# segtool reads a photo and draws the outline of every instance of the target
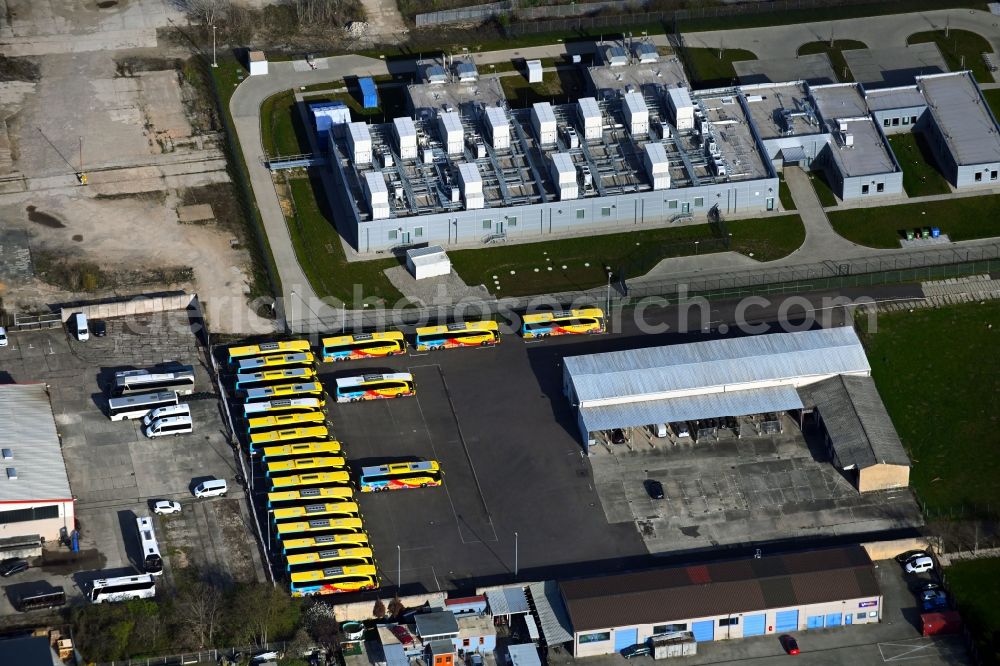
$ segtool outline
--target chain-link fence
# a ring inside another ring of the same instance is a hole
[[[414,17],[417,28],[449,23],[472,22],[481,23],[499,14],[510,12],[512,8],[512,2],[506,1],[466,7],[418,14]]]
[[[109,662],[103,662],[95,666],[165,666],[216,665],[222,663],[224,658],[230,663],[246,663],[249,657],[269,652],[283,653],[287,648],[287,642],[277,642],[258,646],[250,646],[234,648],[210,649],[165,656],[120,660]]]

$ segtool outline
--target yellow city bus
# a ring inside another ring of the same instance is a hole
[[[246,389],[292,383],[303,383],[315,380],[317,372],[309,367],[300,367],[296,368],[280,368],[256,372],[240,373],[235,376],[234,386],[237,391],[246,391]]]
[[[386,374],[372,374],[361,376],[340,378],[336,379],[336,399],[338,403],[411,396],[415,395],[415,384],[411,373],[388,373]]]
[[[228,348],[229,363],[236,363],[239,359],[243,358],[286,353],[293,353],[310,352],[310,346],[308,340],[289,340],[285,341],[268,342],[253,345],[235,346]]]
[[[605,314],[600,308],[585,308],[566,311],[525,314],[522,321],[521,334],[524,339],[528,339],[569,334],[593,334],[605,332]]]
[[[344,518],[360,517],[360,510],[357,503],[352,501],[309,504],[302,506],[293,506],[274,509],[272,517],[275,523],[294,520],[310,519],[315,517]]]
[[[291,398],[306,397],[323,398],[325,394],[322,384],[314,381],[312,382],[283,384],[247,389],[245,393],[244,402],[248,403],[272,401],[278,398]]]
[[[304,521],[298,521],[279,523],[276,528],[278,539],[283,538],[288,535],[314,532],[325,533],[350,533],[363,531],[363,521],[357,517],[347,518],[317,518]]]
[[[268,446],[263,448],[262,459],[266,462],[301,456],[310,456],[318,454],[341,454],[343,450],[340,442],[335,440],[327,440],[314,442],[303,442],[284,445]]]
[[[282,540],[283,553],[287,556],[294,551],[298,553],[321,548],[337,548],[351,546],[369,546],[369,541],[367,533],[363,532],[319,535],[309,534],[298,537]]]
[[[322,410],[325,406],[325,398],[322,393],[318,396],[312,397],[303,397],[283,398],[260,402],[252,402],[244,404],[244,417],[248,419],[267,414],[302,413]]]
[[[249,438],[249,450],[252,455],[267,445],[282,445],[300,442],[323,441],[328,440],[330,436],[327,426],[308,426],[282,430],[278,430],[250,433]]]
[[[375,565],[359,565],[357,566],[332,567],[311,571],[291,573],[291,596],[296,597],[318,594],[322,595],[376,589],[379,582]]]
[[[274,477],[270,479],[271,490],[275,491],[279,489],[286,490],[301,488],[319,487],[351,484],[351,474],[347,471],[336,471],[332,472],[314,473]]]
[[[330,486],[315,488],[294,489],[268,493],[267,497],[269,510],[288,506],[295,506],[309,503],[326,502],[334,502],[354,499],[354,489],[348,485],[342,486]]]
[[[248,419],[248,434],[253,432],[266,431],[319,424],[326,424],[326,415],[320,411],[308,412],[262,416]]]
[[[324,362],[330,362],[397,355],[405,352],[405,340],[403,334],[398,331],[381,332],[346,335],[325,338],[321,340],[322,358]]]
[[[500,339],[499,327],[496,321],[482,321],[455,323],[446,325],[422,327],[416,329],[415,346],[418,351],[430,351],[450,348],[475,346],[473,347],[493,346],[499,343]]]
[[[316,550],[290,554],[286,556],[286,567],[289,572],[296,566],[321,563],[336,563],[343,559],[363,559],[374,563],[373,552],[370,547],[348,547],[346,548],[322,548]]]
[[[238,360],[237,372],[241,373],[262,371],[280,368],[286,368],[303,367],[314,368],[316,361],[312,352],[300,352],[289,354],[275,354],[242,358]]]
[[[339,456],[324,457],[290,458],[266,463],[266,476],[270,477],[301,473],[305,472],[318,473],[328,471],[337,471],[346,469],[346,459]]]
[[[363,467],[361,471],[360,488],[362,492],[377,492],[391,490],[435,486],[442,486],[442,477],[439,463],[435,461],[421,461],[417,462],[394,463],[386,465]]]

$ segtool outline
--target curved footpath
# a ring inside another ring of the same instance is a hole
[[[230,108],[257,202],[282,284],[285,322],[291,330],[337,327],[345,314],[338,310],[334,316],[327,307],[321,316],[310,305],[318,300],[296,257],[283,214],[264,160],[259,114],[262,101],[281,91],[352,76],[377,76],[389,73],[386,61],[354,55],[318,59],[315,71],[302,62],[269,62],[269,75],[246,78],[232,95]],[[978,10],[956,9],[770,27],[684,34],[687,46],[744,48],[755,52],[759,58],[793,57],[801,43],[829,39],[831,25],[836,38],[847,37],[882,46],[904,45],[910,33],[945,28],[972,30],[984,36],[1000,54],[1000,17]],[[833,230],[805,174],[792,170],[788,181],[807,232],[805,242],[798,250],[779,260],[747,266],[744,258],[727,254],[725,259],[716,258],[697,269],[689,258],[665,259],[645,276],[629,280],[630,284],[639,285],[668,281],[694,284],[726,279],[730,275],[759,272],[762,276],[773,269],[844,260],[862,262],[890,258],[900,250],[880,250],[857,245],[840,237]],[[502,62],[518,57],[556,57],[567,52],[563,43],[546,46],[519,48],[475,54],[476,63]],[[918,254],[972,251],[997,243],[996,239],[981,239],[928,248]],[[393,69],[412,69],[412,63],[394,63]],[[657,35],[652,41],[665,44],[669,41],[666,35]],[[604,288],[593,292],[604,297]]]

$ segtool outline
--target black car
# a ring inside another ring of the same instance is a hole
[[[943,589],[940,583],[933,582],[927,582],[920,585],[919,590],[922,592],[931,592],[941,590]]]
[[[624,649],[620,654],[627,659],[642,656],[646,656],[651,654],[651,649],[646,644],[637,644]]]
[[[664,499],[664,490],[662,485],[659,481],[653,480],[648,480],[645,482],[646,490],[650,498],[655,500]]]
[[[24,571],[28,569],[29,565],[27,561],[19,558],[11,559],[0,562],[0,576],[4,577],[8,577]]]
[[[103,320],[92,320],[90,323],[91,333],[96,337],[102,337],[106,336],[107,329],[106,324]]]
[[[926,551],[920,550],[908,550],[896,556],[895,560],[901,564],[905,564],[909,560],[915,557],[920,556],[927,556]]]
[[[611,434],[611,442],[614,444],[625,444],[627,440],[623,429],[614,429]]]

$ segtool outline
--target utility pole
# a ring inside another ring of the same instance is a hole
[[[515,560],[514,575],[516,580],[518,573],[518,532],[516,531],[514,532],[515,540]]]
[[[401,546],[397,543],[397,554],[398,558],[397,561],[398,565],[397,570],[397,592],[401,587]]]
[[[610,302],[611,298],[610,286],[611,286],[612,273],[610,267],[606,266],[605,268],[608,276],[607,287],[606,305],[605,316],[608,317],[610,316],[611,308]]]
[[[216,27],[213,21],[212,27],[213,43],[213,57],[212,68],[218,68],[216,53]]]

